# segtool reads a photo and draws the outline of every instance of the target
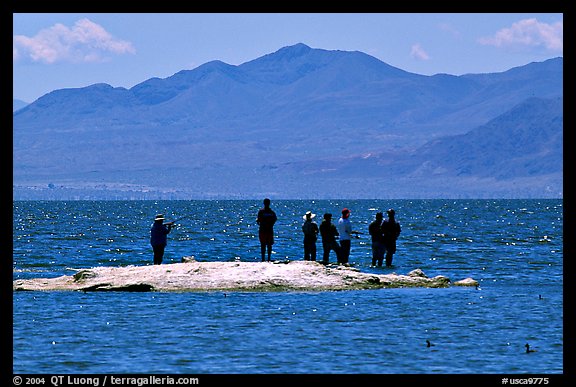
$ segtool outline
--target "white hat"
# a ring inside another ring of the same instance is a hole
[[[162,214],[157,214],[155,218],[155,221],[161,220],[165,220],[164,215]]]
[[[316,215],[317,214],[313,214],[311,211],[307,211],[305,215],[303,217],[304,220],[306,220],[308,216],[309,215],[310,215],[310,219],[313,219]]]

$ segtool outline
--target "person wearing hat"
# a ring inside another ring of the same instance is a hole
[[[383,240],[382,228],[381,228],[383,220],[383,212],[378,212],[375,216],[375,220],[369,225],[368,230],[371,236],[372,258],[372,265],[374,268],[377,264],[380,268],[383,263],[385,251]]]
[[[316,214],[313,214],[310,210],[303,216],[304,222],[302,226],[302,230],[304,234],[304,261],[316,261],[316,257],[317,253],[316,245],[317,237],[319,232],[319,228],[317,224],[313,219],[315,218]]]
[[[386,252],[386,266],[388,267],[392,266],[393,255],[396,251],[396,242],[401,232],[401,227],[399,223],[395,219],[395,209],[390,209],[387,211],[388,219],[384,220],[382,224],[383,241]]]
[[[319,227],[319,231],[322,239],[323,257],[322,264],[329,264],[329,255],[332,250],[336,253],[337,261],[340,262],[340,246],[338,243],[337,238],[339,235],[338,231],[335,225],[331,223],[332,214],[328,213],[325,213],[322,221]]]
[[[165,224],[163,222],[165,219],[163,214],[158,214],[155,218],[153,224],[151,228],[151,232],[150,243],[153,249],[154,255],[154,264],[162,264],[164,253],[165,248],[167,244],[167,236],[170,232],[173,226],[173,221]]]
[[[352,234],[357,232],[352,230],[352,226],[349,218],[351,213],[351,211],[347,208],[342,209],[342,215],[338,221],[338,229],[340,236],[340,240],[341,254],[339,262],[343,264],[348,264],[351,247],[351,242]]]

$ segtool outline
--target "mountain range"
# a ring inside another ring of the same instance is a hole
[[[292,198],[562,197],[563,163],[563,57],[513,68],[500,73],[426,76],[403,71],[362,52],[315,49],[300,43],[236,66],[215,60],[164,79],[153,78],[127,89],[100,83],[81,88],[54,90],[13,113],[13,185],[15,198],[259,198],[264,196]]]
[[[24,101],[17,99],[13,99],[13,112],[22,108],[29,104],[28,103]]]

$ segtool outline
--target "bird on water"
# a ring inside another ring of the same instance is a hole
[[[526,353],[530,353],[535,352],[537,351],[533,349],[530,349],[530,346],[527,342],[525,345],[526,349]]]
[[[426,340],[427,346],[428,347],[434,346],[436,344],[432,344],[429,340]]]

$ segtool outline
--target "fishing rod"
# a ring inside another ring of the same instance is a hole
[[[187,215],[182,217],[181,217],[169,222],[163,223],[166,225],[170,225],[175,226],[175,223],[180,221],[189,217],[191,215]]]

